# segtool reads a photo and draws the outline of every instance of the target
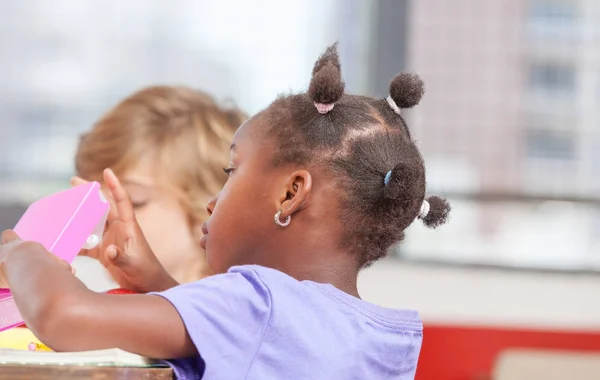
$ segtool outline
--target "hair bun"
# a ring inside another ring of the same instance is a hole
[[[313,68],[313,76],[309,86],[308,93],[314,103],[325,104],[332,104],[338,101],[342,96],[344,92],[345,84],[342,79],[341,74],[341,67],[336,43],[328,48],[324,54],[318,59]]]
[[[390,84],[389,93],[397,106],[401,109],[406,108],[410,108],[418,104],[424,93],[424,84],[418,75],[410,73],[398,73],[393,79]]]
[[[447,222],[451,208],[449,204],[446,199],[436,196],[432,196],[427,198],[427,202],[429,203],[429,211],[426,216],[421,219],[426,226],[430,228],[436,228],[443,224]]]

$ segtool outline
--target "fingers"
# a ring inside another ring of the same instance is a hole
[[[121,267],[127,264],[129,260],[128,260],[126,256],[121,249],[114,245],[110,245],[106,248],[105,253],[106,259],[112,263],[114,265]]]
[[[5,230],[1,236],[1,241],[2,245],[6,245],[10,243],[16,243],[20,241],[19,236],[12,230]],[[66,261],[56,256],[50,252],[46,251],[50,256],[66,269],[75,274],[75,269]],[[39,247],[45,250],[40,244]],[[23,244],[25,243],[20,242]]]
[[[118,219],[119,215],[118,211],[116,207],[115,201],[109,189],[108,191],[104,190],[102,192],[106,200],[108,200],[110,206],[108,212],[107,218],[106,227],[111,223]]]
[[[11,242],[16,240],[20,240],[19,236],[12,230],[6,230],[2,233],[1,238],[1,243],[3,244],[7,244]]]
[[[105,253],[106,257],[111,261],[116,261],[116,260],[119,255],[119,248],[114,245],[110,245],[106,248]]]
[[[130,263],[130,257],[121,249],[114,245],[108,245],[105,250],[102,259],[100,260],[105,267],[115,267],[120,269],[126,271]]]
[[[64,268],[73,274],[75,274],[75,270],[71,265],[70,263],[50,253],[49,253],[52,257],[58,263]]]
[[[119,219],[125,222],[130,222],[134,220],[135,216],[132,204],[128,194],[112,170],[106,169],[104,172],[104,179],[106,184],[109,189],[113,199],[115,208],[118,215]]]

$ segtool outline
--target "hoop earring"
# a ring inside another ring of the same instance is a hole
[[[285,227],[289,225],[291,221],[291,217],[289,214],[286,218],[285,221],[282,222],[280,219],[281,213],[282,213],[280,209],[275,215],[274,218],[275,225],[276,224],[281,227]]]

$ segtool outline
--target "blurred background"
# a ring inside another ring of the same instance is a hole
[[[231,99],[251,115],[266,106],[278,93],[307,88],[314,59],[330,44],[339,39],[343,69],[348,91],[386,97],[390,78],[401,69],[417,72],[427,85],[421,104],[406,115],[427,164],[429,193],[446,195],[454,207],[450,224],[432,232],[416,224],[408,230],[406,240],[390,257],[365,272],[360,279],[363,298],[383,305],[419,309],[427,328],[417,379],[549,379],[526,368],[508,373],[505,368],[519,368],[520,355],[530,355],[529,351],[559,350],[565,360],[600,360],[600,313],[600,155],[600,2],[593,0],[331,0],[280,1],[116,0],[0,1],[0,229],[13,227],[26,206],[37,198],[68,187],[78,138],[101,114],[125,96],[147,85],[182,84],[209,91],[220,99]],[[544,368],[560,359],[541,359]]]

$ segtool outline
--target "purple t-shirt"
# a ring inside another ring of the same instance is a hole
[[[239,266],[231,268],[228,273],[214,276],[192,283],[182,285],[157,294],[169,300],[178,311],[199,354],[196,358],[169,361],[179,379],[239,380],[296,379],[358,379],[414,379],[422,340],[422,324],[416,312],[383,308],[350,296],[331,285],[297,280],[277,270],[259,266]]]

